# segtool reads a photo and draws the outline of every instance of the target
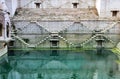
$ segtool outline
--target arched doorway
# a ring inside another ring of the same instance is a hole
[[[2,36],[2,28],[3,26],[0,22],[0,36]]]

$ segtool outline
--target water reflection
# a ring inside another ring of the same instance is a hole
[[[6,63],[6,59],[5,61],[1,61],[0,70],[0,79],[120,79],[119,73],[118,71],[118,67],[115,61],[117,60],[117,58],[111,51],[107,50],[103,50],[101,54],[97,54],[99,53],[95,50],[89,50],[83,51],[77,52],[79,51],[61,50],[35,50],[31,51],[25,50],[27,51],[17,50],[11,50],[13,51],[9,51],[8,61]]]

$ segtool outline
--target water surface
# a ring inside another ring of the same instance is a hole
[[[99,52],[95,50],[76,51],[70,50],[29,50],[10,50],[8,53],[8,57],[7,55],[5,59],[0,62],[0,79],[120,79],[118,68],[118,64],[116,63],[117,57],[111,51],[107,50],[103,50]]]

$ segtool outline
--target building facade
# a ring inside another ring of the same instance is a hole
[[[25,0],[27,1],[21,0],[16,0],[15,2],[12,0],[6,0],[6,4],[8,4],[8,6],[7,6],[11,13],[12,22],[13,30],[13,38],[17,40],[16,41],[12,41],[10,45],[17,47],[28,47],[49,48],[56,47],[54,48],[79,47],[93,47],[91,48],[101,47],[112,48],[118,45],[119,41],[119,32],[120,28],[119,19],[120,19],[119,14],[119,6],[113,6],[115,5],[119,5],[119,0],[115,0],[113,3],[112,0]]]
[[[6,53],[7,53],[7,42],[9,42],[11,37],[10,32],[11,25],[9,17],[9,13],[10,13],[8,10],[4,0],[1,0],[0,3],[0,57]]]

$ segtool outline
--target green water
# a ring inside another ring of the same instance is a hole
[[[119,72],[118,64],[116,63],[117,57],[111,51],[107,50],[103,50],[99,52],[95,50],[76,51],[68,50],[30,50],[9,50],[8,54],[0,63],[0,79],[120,79]]]

